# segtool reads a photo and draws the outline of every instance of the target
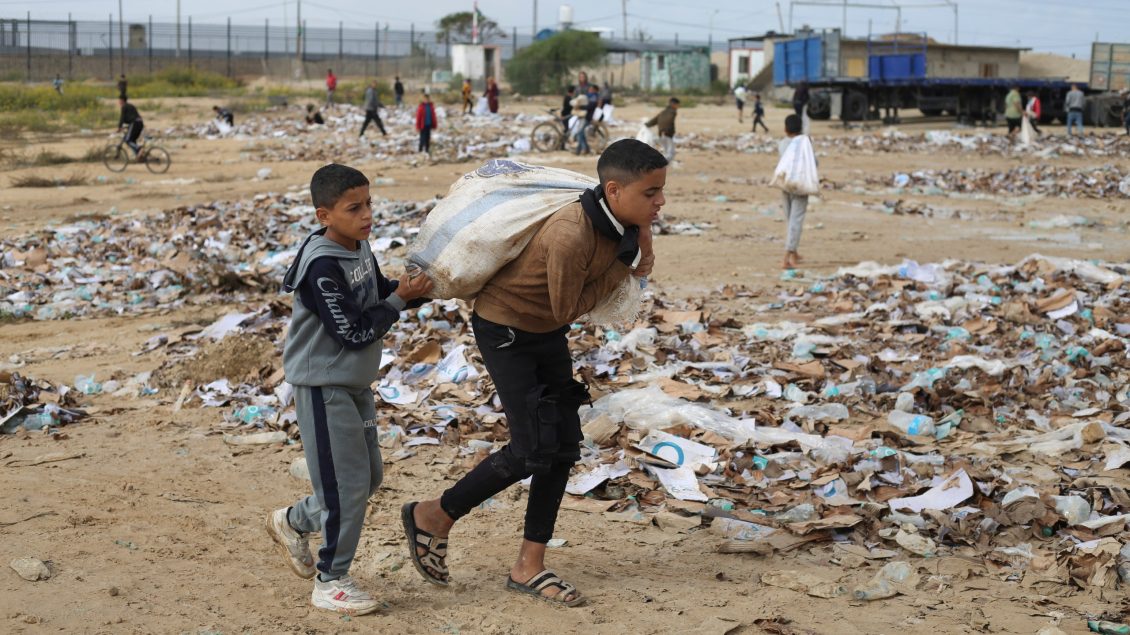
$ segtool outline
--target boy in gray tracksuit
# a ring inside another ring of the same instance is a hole
[[[274,540],[286,550],[291,569],[302,578],[317,577],[312,595],[314,606],[351,614],[371,613],[379,607],[376,601],[357,586],[348,573],[357,547],[369,497],[375,493],[382,480],[382,461],[377,442],[375,400],[370,386],[378,376],[382,351],[381,340],[407,306],[422,304],[418,300],[431,290],[431,281],[424,275],[392,281],[383,276],[367,241],[373,222],[368,180],[359,170],[333,163],[316,171],[309,186],[318,219],[325,227],[308,236],[283,280],[283,290],[294,294],[292,319],[284,349],[284,367],[287,381],[293,385],[297,418],[314,493],[269,515],[266,528]],[[323,540],[316,563],[309,549],[307,535],[321,531]]]

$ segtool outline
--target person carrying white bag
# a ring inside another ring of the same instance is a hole
[[[782,140],[779,148],[781,156],[770,183],[771,187],[777,187],[783,191],[784,210],[787,223],[786,251],[781,267],[787,270],[795,268],[801,260],[798,248],[808,203],[808,196],[819,193],[820,185],[815,156],[810,139],[807,135],[802,134],[803,122],[800,116],[793,114],[785,118],[785,129],[787,138]]]
[[[581,428],[578,408],[589,399],[587,385],[575,380],[568,340],[570,325],[628,282],[638,288],[654,266],[651,226],[665,202],[666,160],[658,151],[632,138],[611,143],[597,162],[599,181],[543,220],[515,258],[492,275],[477,293],[471,323],[480,353],[505,412],[510,438],[508,445],[488,456],[437,498],[404,504],[401,511],[410,556],[418,572],[432,584],[446,586],[451,582],[446,562],[450,532],[457,521],[500,492],[531,476],[522,541],[515,564],[508,570],[507,589],[562,606],[577,606],[585,601],[584,594],[545,565],[546,545],[552,536],[571,468],[580,457]],[[533,183],[543,168],[494,161],[497,178]],[[497,231],[507,232],[505,217],[496,222]],[[519,191],[513,195],[518,201],[530,196]],[[437,282],[446,274],[428,271]],[[466,259],[484,258],[482,254],[466,253]],[[409,257],[420,264],[422,251]],[[496,188],[496,194],[513,188]]]

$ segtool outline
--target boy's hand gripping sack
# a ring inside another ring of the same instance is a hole
[[[519,255],[545,220],[563,207],[578,200],[581,192],[598,184],[596,179],[563,169],[528,165],[511,160],[495,159],[459,179],[429,214],[409,250],[409,261],[420,266],[434,282],[432,297],[471,300],[497,272]]]
[[[781,157],[769,185],[778,188],[790,194],[803,195],[814,195],[819,193],[820,185],[815,156],[811,142],[807,136],[797,136],[791,141]]]

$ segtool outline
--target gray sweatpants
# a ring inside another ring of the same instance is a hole
[[[674,138],[660,134],[658,137],[659,150],[670,163],[675,160],[676,148]]]
[[[323,580],[337,579],[348,573],[358,545],[369,497],[377,491],[383,476],[382,460],[378,444],[374,396],[370,388],[356,389],[329,386],[323,387],[295,386],[296,413],[314,494],[297,501],[290,510],[288,519],[292,527],[303,533],[321,532],[323,536],[316,564]]]
[[[808,195],[796,195],[783,192],[784,210],[787,226],[786,251],[791,252],[797,251],[803,227],[808,201]]]

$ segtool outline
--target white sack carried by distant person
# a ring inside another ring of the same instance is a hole
[[[1023,146],[1031,146],[1035,137],[1035,132],[1031,123],[1028,117],[1023,117],[1019,134],[1019,143]]]
[[[613,112],[614,114],[614,106],[611,104],[605,104],[597,109],[594,115],[594,121],[601,121],[609,125],[614,124]]]
[[[636,138],[637,140],[650,146],[654,147],[656,143],[656,138],[654,132],[646,124],[642,123],[637,133]]]
[[[446,195],[429,214],[409,249],[408,260],[420,266],[434,282],[433,298],[472,300],[486,283],[503,267],[519,255],[545,220],[559,209],[578,200],[582,192],[599,184],[593,178],[564,169],[529,165],[512,160],[494,159],[457,180]]]
[[[472,111],[473,115],[480,116],[490,114],[488,99],[485,97],[479,97]]]
[[[747,98],[747,91],[745,87],[738,85],[734,90],[734,95],[738,102],[745,102]]]
[[[800,135],[793,138],[782,155],[771,179],[770,186],[778,188],[787,193],[799,195],[813,195],[819,193],[820,185],[815,156],[811,142],[807,135]]]

